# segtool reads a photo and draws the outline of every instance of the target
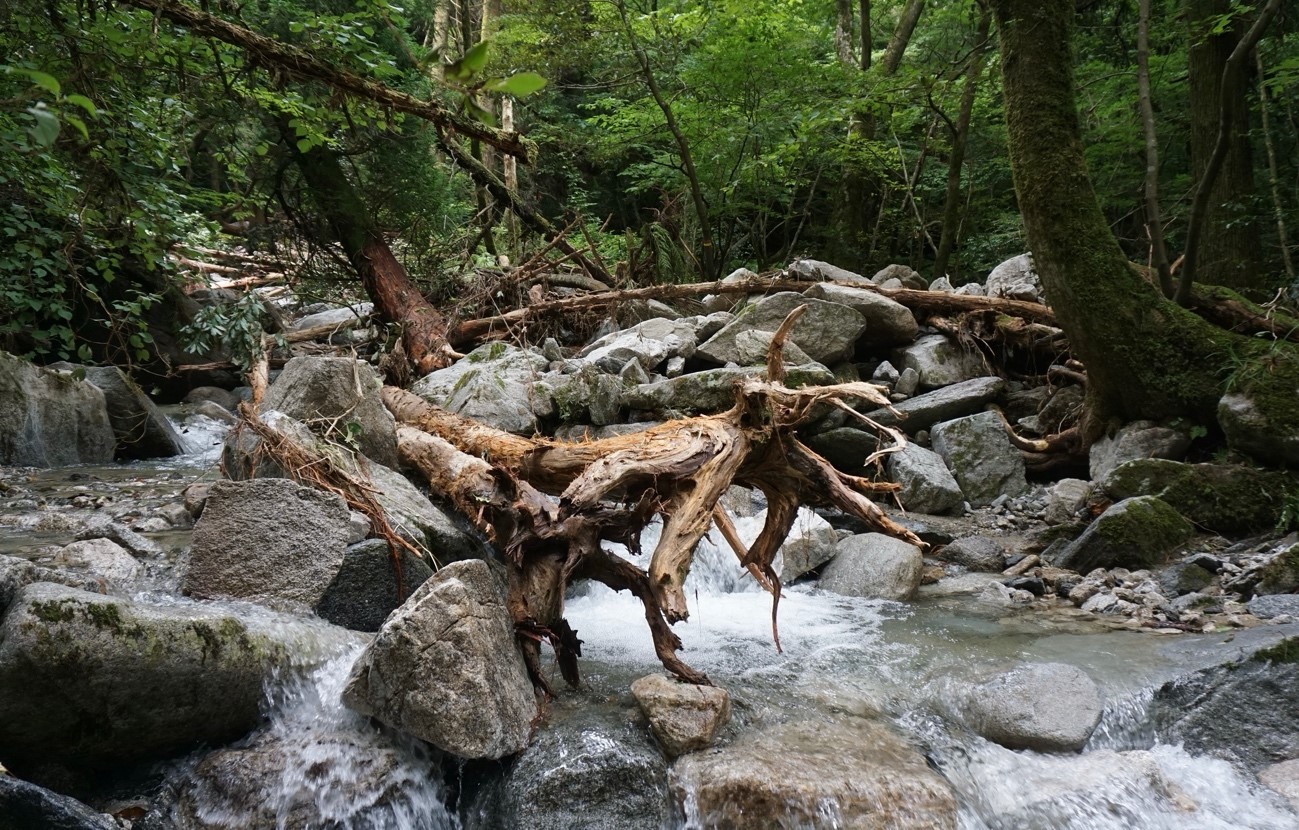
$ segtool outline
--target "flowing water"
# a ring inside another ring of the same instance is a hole
[[[770,598],[741,573],[731,553],[705,539],[687,585],[692,617],[676,628],[686,646],[681,656],[733,694],[735,716],[727,738],[772,724],[812,720],[832,725],[880,718],[918,747],[957,793],[960,830],[1101,830],[1137,828],[1295,830],[1299,815],[1279,796],[1225,762],[1155,742],[1146,709],[1152,690],[1171,677],[1238,656],[1249,648],[1256,634],[1164,636],[1112,629],[1081,613],[1026,612],[981,605],[972,598],[923,598],[909,605],[841,597],[804,585],[787,586],[779,612],[780,653],[773,643]],[[444,830],[461,826],[444,804],[449,794],[441,779],[442,761],[418,743],[379,729],[342,707],[339,694],[359,647],[356,637],[322,635],[317,645],[328,657],[310,669],[288,672],[269,683],[267,725],[236,746],[191,759],[174,770],[171,783],[180,795],[165,826]],[[1008,751],[963,729],[952,700],[959,685],[1028,662],[1063,662],[1081,667],[1099,683],[1107,702],[1101,724],[1080,756]],[[583,679],[594,696],[625,701],[630,680],[659,669],[638,601],[596,584],[574,589],[566,613],[584,642]],[[30,480],[44,498],[123,499],[178,492],[190,481],[212,475],[221,426],[191,423],[191,456],[161,464],[37,472]],[[15,502],[0,519],[12,527],[0,552],[23,553],[57,541],[57,520],[15,528],[16,513],[31,513],[34,506]],[[184,543],[178,534],[155,536],[171,558]],[[742,537],[756,537],[758,518],[737,519]],[[678,827],[704,827],[689,811]],[[652,551],[658,529],[650,527],[642,541]],[[821,826],[835,827],[833,804]]]

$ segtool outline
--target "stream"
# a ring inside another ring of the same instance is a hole
[[[773,642],[770,600],[710,538],[701,543],[687,587],[692,619],[675,627],[685,646],[681,656],[732,694],[734,715],[723,742],[756,727],[809,720],[835,727],[868,718],[882,720],[915,745],[956,792],[960,830],[1148,828],[1294,830],[1299,816],[1284,799],[1229,763],[1156,742],[1146,709],[1153,690],[1173,677],[1238,656],[1299,624],[1205,635],[1168,635],[1120,630],[1074,608],[1047,613],[980,604],[975,598],[925,595],[907,604],[842,597],[801,583],[786,587],[779,609],[780,652]],[[378,830],[461,828],[463,819],[447,806],[455,787],[440,772],[446,765],[422,744],[373,725],[340,705],[340,689],[361,646],[360,637],[329,634],[319,628],[328,659],[310,672],[288,672],[267,684],[267,724],[237,745],[170,765],[166,786],[180,795],[168,814],[150,827],[352,828]],[[960,726],[953,695],[961,685],[1023,663],[1047,662],[1080,666],[1100,685],[1106,702],[1102,721],[1081,756],[1005,750]],[[152,498],[175,500],[188,482],[214,478],[222,426],[191,419],[182,424],[191,454],[168,462],[34,471],[25,482],[51,509],[26,498],[0,498],[0,553],[34,557],[46,546],[65,543],[56,512]],[[633,679],[660,670],[638,600],[591,583],[572,590],[566,615],[583,641],[583,698],[624,721],[634,706],[627,688]],[[186,532],[148,534],[165,552],[149,571],[154,581],[136,600],[155,601],[175,587],[174,563],[183,556]],[[671,827],[707,827],[692,810],[688,783],[684,807]],[[573,827],[616,827],[598,816],[575,816]],[[757,518],[736,519],[746,542],[757,535]],[[1139,763],[1117,762],[1117,751],[1146,750]],[[657,528],[651,526],[641,542],[652,551]],[[831,808],[820,827],[837,827]]]

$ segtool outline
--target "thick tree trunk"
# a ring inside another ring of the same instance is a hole
[[[1073,7],[1071,0],[993,0],[992,4],[1000,36],[1003,79],[1013,177],[1031,251],[1051,305],[1074,350],[1086,365],[1093,427],[1112,417],[1127,420],[1187,415],[1211,422],[1221,389],[1227,351],[1219,331],[1167,299],[1134,272],[1116,242],[1099,207],[1087,173],[1075,100],[1070,41]]]
[[[446,345],[447,319],[428,303],[393,253],[350,180],[346,176],[337,157],[325,148],[317,148],[306,153],[299,152],[291,139],[286,142],[291,148],[307,186],[371,299],[380,318],[401,327],[402,343],[409,361],[421,375],[449,364],[449,349]]]
[[[1259,227],[1253,219],[1253,201],[1256,195],[1248,109],[1249,77],[1244,71],[1226,79],[1229,88],[1223,89],[1225,67],[1230,56],[1251,21],[1237,17],[1229,28],[1216,35],[1211,30],[1215,22],[1232,11],[1230,0],[1186,0],[1190,42],[1188,65],[1192,170],[1197,181],[1205,175],[1218,140],[1220,120],[1225,114],[1230,141],[1221,171],[1208,197],[1210,206],[1202,240],[1197,281],[1240,289],[1262,289],[1267,283],[1259,261],[1260,240]],[[1220,102],[1230,100],[1239,104],[1224,113]]]
[[[835,0],[836,9],[835,46],[840,63],[849,67],[854,67],[852,31],[853,25],[852,0]]]
[[[1161,292],[1167,297],[1174,295],[1169,261],[1163,235],[1162,214],[1159,203],[1159,155],[1149,71],[1149,48],[1150,0],[1139,0],[1139,15],[1137,53],[1137,70],[1139,107],[1145,141],[1145,154],[1146,168],[1144,188],[1145,215],[1147,232],[1150,242],[1150,263],[1157,276]]]

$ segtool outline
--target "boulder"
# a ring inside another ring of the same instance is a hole
[[[233,413],[241,401],[240,397],[233,392],[219,387],[209,386],[199,386],[189,391],[183,399],[183,403],[196,405],[206,402],[213,402],[227,412]]]
[[[1194,527],[1161,499],[1150,495],[1126,499],[1114,504],[1092,522],[1079,537],[1065,546],[1054,558],[1052,565],[1085,574],[1096,568],[1124,567],[1134,569],[1147,568],[1163,563],[1164,559],[1193,535]]]
[[[1047,499],[1043,518],[1049,525],[1058,525],[1073,521],[1086,503],[1092,492],[1092,482],[1067,477],[1056,482],[1047,489]]]
[[[868,413],[868,417],[886,426],[898,426],[912,435],[931,428],[934,424],[981,411],[989,403],[997,399],[1005,391],[1005,380],[993,377],[980,377],[923,394],[894,405],[897,414],[887,409],[877,409]],[[902,370],[899,383],[904,379],[911,370]]]
[[[1286,798],[1294,810],[1299,811],[1299,758],[1271,765],[1261,770],[1258,774],[1259,782]]]
[[[729,694],[723,688],[682,683],[661,674],[652,674],[638,679],[631,684],[631,691],[641,711],[649,721],[652,732],[667,755],[672,758],[711,746],[718,730],[729,722],[731,711]]]
[[[749,367],[745,368],[719,368],[686,374],[679,377],[637,386],[626,390],[623,401],[632,409],[648,412],[671,412],[685,414],[717,412],[727,409],[734,403],[736,384],[746,378],[765,376],[765,367]],[[788,368],[785,384],[791,388],[834,383],[834,375],[820,363]]]
[[[64,547],[51,559],[50,564],[56,567],[85,573],[90,576],[101,579],[120,590],[131,587],[144,573],[144,568],[126,549],[109,539],[99,538],[74,542]]]
[[[335,435],[352,442],[361,453],[380,464],[390,467],[398,466],[395,422],[380,398],[382,381],[370,365],[362,361],[340,357],[303,356],[290,359],[267,392],[261,406],[263,412],[275,410],[308,424],[316,423],[328,426]]]
[[[773,336],[773,332],[755,330],[739,331],[735,337],[729,362],[742,366],[765,366]],[[787,366],[797,366],[815,363],[794,341],[786,341],[782,351],[783,363]]]
[[[220,481],[213,483],[201,517],[194,527],[189,563],[181,583],[185,594],[201,599],[232,598],[261,602],[284,600],[310,607],[318,603],[342,565],[350,532],[350,510],[339,495],[301,486],[287,479],[268,478],[242,482]]]
[[[913,313],[905,306],[874,291],[831,284],[820,283],[804,291],[804,296],[840,304],[853,309],[862,315],[866,322],[865,330],[858,342],[867,347],[891,347],[909,343],[915,339],[918,331],[918,325]]]
[[[1277,384],[1264,384],[1261,391],[1252,393],[1233,392],[1221,397],[1217,410],[1217,420],[1231,447],[1252,457],[1262,463],[1275,466],[1299,466],[1299,430],[1290,422],[1283,423],[1280,418],[1268,413],[1293,412],[1299,409],[1299,390],[1272,389]],[[1273,394],[1278,399],[1268,403],[1272,408],[1261,406],[1256,395]]]
[[[827,520],[808,509],[801,507],[790,530],[781,546],[773,566],[783,581],[789,582],[828,562],[835,555],[839,539],[837,533]],[[765,507],[757,513],[754,524],[760,526],[765,523],[766,511]]]
[[[976,353],[968,352],[952,342],[943,334],[921,336],[911,345],[896,352],[891,360],[900,370],[913,369],[919,376],[919,384],[922,389],[929,390],[948,386],[981,377],[987,374],[981,357]]]
[[[697,826],[727,830],[798,827],[903,828],[910,830],[954,830],[957,825],[957,802],[948,784],[927,766],[925,758],[889,729],[875,722],[854,720],[845,724],[810,721],[787,723],[748,736],[725,748],[686,755],[673,764],[671,785],[679,800],[689,804]]]
[[[55,763],[78,769],[120,768],[123,763],[171,756],[202,742],[221,744],[238,738],[259,723],[265,681],[275,669],[315,661],[330,643],[323,639],[318,626],[272,612],[243,616],[205,606],[180,603],[154,607],[47,583],[35,583],[18,591],[0,627],[0,762],[16,770],[35,764]]]
[[[708,294],[702,298],[701,303],[704,309],[709,312],[729,311],[735,307],[743,295],[733,294]],[[746,268],[739,268],[723,278],[721,282],[729,284],[757,279],[760,275]]]
[[[165,554],[160,546],[137,532],[101,513],[92,513],[75,530],[76,540],[110,539],[136,557],[160,557]]]
[[[823,457],[838,469],[853,475],[862,475],[865,459],[879,448],[879,439],[875,434],[850,426],[843,426],[821,432],[803,439],[806,445]]]
[[[34,784],[9,775],[0,774],[0,817],[6,830],[119,830],[119,825],[107,815],[98,812],[73,798],[50,791]]]
[[[592,342],[579,353],[578,357],[592,363],[605,373],[618,374],[628,362],[636,361],[646,372],[653,372],[661,363],[672,357],[690,358],[696,350],[696,328],[689,322],[660,319],[650,319],[629,328],[613,332]]]
[[[902,505],[909,511],[930,514],[944,514],[959,508],[965,499],[964,494],[941,457],[937,453],[909,442],[901,451],[888,454],[886,461],[886,468],[890,479],[903,486],[898,496]]]
[[[81,464],[109,463],[113,459],[116,443],[103,392],[91,384],[63,373],[44,370],[4,352],[0,352],[0,466],[54,467]]]
[[[1288,499],[1299,495],[1299,481],[1288,473],[1241,465],[1203,463],[1191,464],[1155,458],[1128,461],[1113,469],[1100,483],[1107,496],[1116,501],[1140,495],[1157,496],[1195,524],[1223,534],[1242,534],[1267,530],[1277,526]]]
[[[1159,741],[1183,744],[1190,753],[1209,754],[1235,762],[1255,772],[1269,765],[1299,757],[1299,709],[1293,704],[1299,692],[1299,638],[1291,637],[1239,659],[1188,674],[1164,684],[1154,694],[1149,711]]]
[[[894,263],[886,266],[875,273],[870,280],[874,285],[889,286],[895,279],[900,287],[915,290],[927,290],[928,282],[923,276],[909,266]]]
[[[467,780],[461,813],[464,830],[501,830],[509,827],[532,830],[659,830],[673,825],[669,800],[667,763],[645,728],[632,720],[630,707],[610,707],[603,699],[585,695],[570,705],[571,695],[551,703],[546,721],[523,752],[509,765],[493,765],[484,781]]]
[[[623,379],[600,370],[592,364],[584,364],[576,372],[565,375],[548,375],[545,381],[534,386],[534,395],[548,394],[554,405],[554,410],[563,424],[588,423],[599,426],[607,426],[620,421],[625,383]],[[632,359],[626,366],[635,367],[640,365]]]
[[[934,425],[931,434],[932,446],[952,472],[967,500],[975,506],[988,505],[1001,495],[1016,496],[1027,491],[1024,460],[1019,450],[1011,444],[1005,432],[1002,420],[996,413],[985,412]]]
[[[1092,480],[1101,481],[1115,468],[1128,461],[1153,458],[1178,460],[1183,456],[1190,445],[1191,439],[1187,432],[1169,427],[1162,426],[1150,421],[1136,421],[1123,426],[1112,436],[1102,437],[1091,446],[1089,457],[1089,470]]]
[[[1299,621],[1299,594],[1269,594],[1257,596],[1250,600],[1247,606],[1249,612],[1260,619],[1270,619],[1286,615]]]
[[[942,559],[960,565],[973,571],[1000,573],[1005,567],[1007,550],[1005,544],[999,540],[988,536],[973,535],[956,539],[936,553]]]
[[[343,695],[346,706],[463,758],[494,759],[519,752],[526,745],[538,707],[514,634],[513,622],[505,605],[504,591],[484,561],[474,560],[449,564],[424,583],[404,604],[389,616],[373,642],[357,660]]]
[[[183,442],[167,418],[136,383],[117,366],[79,366],[61,362],[51,368],[85,374],[83,378],[103,392],[107,411],[116,439],[116,457],[121,460],[130,460],[176,456],[184,452]]]
[[[849,596],[898,600],[908,600],[920,585],[923,561],[920,549],[910,543],[877,533],[868,533],[851,536],[838,543],[835,557],[823,570],[818,586],[826,590]]]
[[[968,727],[987,739],[1011,749],[1029,749],[1041,752],[1074,752],[1082,749],[1100,721],[1103,707],[1099,688],[1087,673],[1074,666],[1057,663],[1047,663],[1022,666],[988,681],[966,688],[960,705],[962,718]]]
[[[390,613],[433,574],[433,570],[423,561],[403,548],[400,553],[401,581],[400,590],[393,566],[391,548],[383,539],[371,539],[348,546],[341,566],[315,607],[316,614],[331,623],[356,631],[377,632]]]
[[[348,328],[361,324],[373,313],[373,303],[364,302],[348,306],[329,308],[306,315],[295,321],[291,326],[291,330],[300,331],[321,326],[335,326],[341,329]]]
[[[990,272],[985,282],[986,296],[1039,303],[1044,302],[1041,281],[1034,269],[1031,254],[1022,254],[1002,262]]]
[[[852,356],[857,339],[865,330],[866,322],[861,314],[843,305],[808,298],[793,292],[780,292],[760,299],[742,309],[734,320],[698,347],[697,355],[718,364],[737,362],[736,337],[743,331],[775,332],[792,309],[807,304],[808,310],[794,325],[788,338],[814,360],[826,364],[840,361]]]
[[[548,361],[539,354],[501,342],[495,342],[477,348],[453,365],[429,374],[411,386],[411,391],[433,404],[500,429],[522,435],[532,435],[537,429],[537,415],[532,397],[532,383],[547,369]]]
[[[801,278],[810,280],[858,283],[871,283],[870,279],[859,274],[822,261],[802,259],[791,263],[788,269],[791,273]]]

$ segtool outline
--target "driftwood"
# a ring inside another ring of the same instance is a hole
[[[539,686],[539,643],[546,640],[554,646],[566,681],[575,682],[580,642],[561,616],[564,591],[571,579],[587,577],[635,594],[642,602],[658,656],[669,671],[690,683],[708,680],[675,656],[680,643],[668,626],[690,616],[684,586],[697,543],[715,520],[745,569],[773,594],[773,623],[782,585],[772,565],[801,505],[837,507],[876,530],[924,547],[920,539],[886,515],[867,495],[898,489],[842,473],[798,440],[794,430],[830,407],[852,397],[881,407],[890,405],[879,387],[863,382],[794,389],[783,386],[780,350],[790,326],[802,311],[796,309],[772,338],[769,379],[748,379],[737,384],[735,405],[727,412],[671,421],[640,433],[581,443],[522,438],[442,410],[399,388],[384,387],[382,398],[399,423],[399,450],[404,460],[422,472],[434,492],[449,499],[497,543],[510,564],[510,607]],[[743,547],[718,502],[731,484],[760,489],[769,501],[766,523],[752,546]],[[657,514],[664,526],[646,572],[600,548],[601,541],[621,542],[636,551],[641,530]],[[906,441],[899,431],[880,429],[897,443]]]

